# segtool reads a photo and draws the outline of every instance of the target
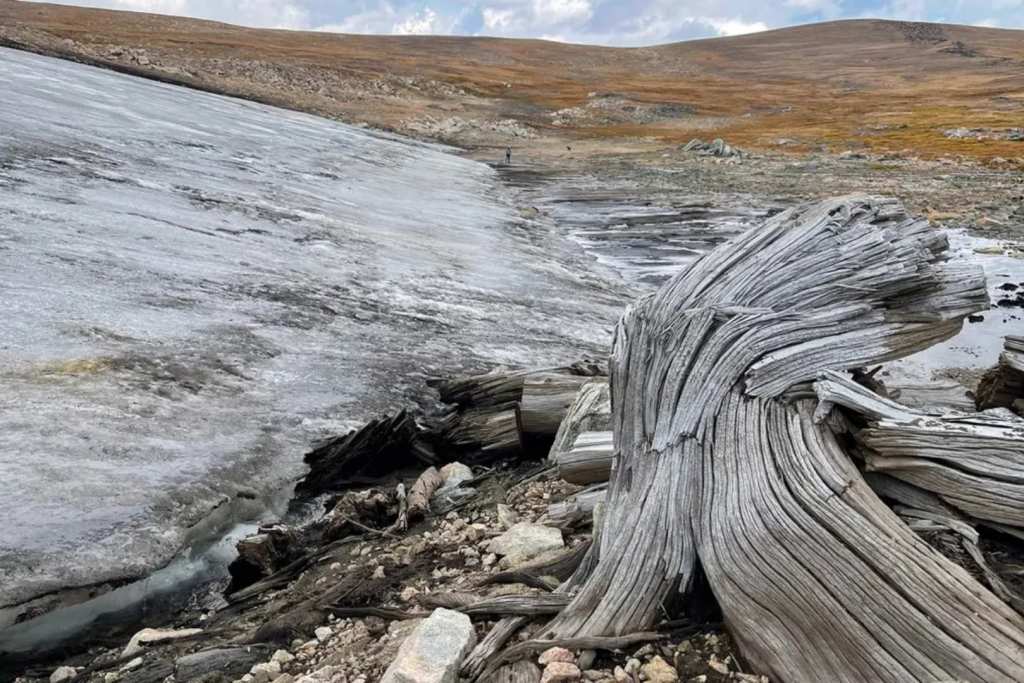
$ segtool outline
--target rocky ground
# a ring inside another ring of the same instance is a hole
[[[560,529],[548,517],[549,508],[582,488],[562,481],[549,471],[537,475],[537,462],[507,462],[465,474],[464,466],[451,466],[448,472],[475,478],[460,486],[464,494],[474,492],[457,510],[431,515],[405,532],[385,528],[349,535],[316,551],[315,560],[292,582],[250,600],[227,602],[186,614],[165,628],[141,631],[126,643],[96,648],[56,666],[34,669],[18,680],[63,683],[73,681],[141,683],[168,679],[275,683],[354,683],[378,680],[399,656],[403,644],[431,614],[443,616],[445,606],[461,606],[489,598],[541,595],[544,591],[517,583],[490,583],[505,573],[590,542],[591,519]],[[762,680],[743,673],[728,637],[712,617],[669,626],[652,642],[609,651],[546,649],[531,658],[544,681],[691,681]],[[480,641],[495,622],[495,615],[477,616],[468,640]],[[518,634],[516,643],[540,635],[543,617]],[[377,613],[356,617],[334,616],[328,602],[340,615],[371,606]],[[361,502],[384,494],[378,490],[350,494]],[[444,648],[434,642],[425,656],[444,657]],[[416,680],[439,680],[424,675]]]

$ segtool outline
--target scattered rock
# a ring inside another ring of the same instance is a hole
[[[468,616],[455,611],[439,608],[420,624],[399,648],[398,654],[381,679],[381,683],[457,683],[461,662],[476,644],[476,633]]]
[[[727,144],[721,138],[717,138],[709,143],[697,138],[696,138],[687,143],[683,148],[683,152],[693,152],[703,156],[726,157],[737,157],[741,156],[741,152]]]
[[[136,657],[122,666],[120,671],[124,672],[131,671],[140,667],[143,663],[143,657]]]
[[[642,671],[647,680],[651,683],[675,683],[680,679],[675,668],[659,656],[654,656],[651,660],[642,666]]]
[[[578,681],[581,677],[581,671],[576,665],[570,662],[560,661],[553,661],[545,667],[540,683],[558,683]]]
[[[519,516],[511,507],[505,504],[497,504],[497,520],[499,525],[504,529],[509,529],[519,521]]]
[[[491,540],[488,544],[487,551],[504,556],[507,564],[511,566],[524,562],[550,550],[564,547],[561,530],[554,528],[520,521],[503,534]]]
[[[144,650],[146,646],[193,636],[202,633],[202,629],[182,629],[178,630],[146,628],[136,633],[131,639],[121,655],[122,658],[128,658]]]
[[[270,683],[281,674],[281,669],[280,664],[276,661],[270,661],[270,662],[258,664],[252,667],[250,671],[253,677],[255,683]]]
[[[572,652],[565,648],[559,647],[552,647],[542,653],[538,659],[538,664],[545,666],[553,662],[566,662],[575,663],[575,657]]]
[[[61,666],[52,673],[49,679],[50,683],[63,683],[72,679],[78,674],[73,667],[67,666]]]
[[[454,462],[443,466],[440,470],[440,475],[444,478],[443,488],[447,488],[456,487],[466,481],[471,481],[474,477],[471,468],[459,462]]]
[[[577,660],[577,664],[584,673],[592,667],[597,655],[596,650],[584,650],[580,652]]]
[[[277,650],[272,657],[272,661],[276,661],[280,664],[284,664],[289,662],[295,659],[294,655],[284,650]]]
[[[322,626],[315,629],[314,634],[317,640],[322,643],[323,642],[330,638],[333,633],[332,629],[326,626]]]

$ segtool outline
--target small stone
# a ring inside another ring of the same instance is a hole
[[[516,524],[519,520],[518,514],[509,506],[505,504],[497,504],[497,519],[498,523],[502,528],[507,530]]]
[[[72,667],[68,666],[61,666],[52,673],[49,679],[50,683],[61,683],[73,679],[77,674],[76,670]]]
[[[538,664],[545,666],[553,662],[575,662],[575,658],[572,652],[565,648],[559,647],[553,647],[542,652],[538,659]]]
[[[381,579],[385,578],[385,571],[383,565],[377,566],[373,573],[371,578],[376,579]]]
[[[466,481],[472,480],[474,476],[470,467],[458,462],[453,462],[442,467],[439,471],[444,480],[443,488],[454,488]]]
[[[420,624],[403,642],[394,660],[382,677],[379,683],[457,683],[461,663],[476,644],[476,633],[468,616],[455,611],[439,608]]]
[[[580,652],[577,661],[577,665],[584,671],[591,669],[595,660],[597,654],[595,650],[584,650]]]
[[[104,683],[114,683],[119,680],[120,677],[119,674],[112,672],[108,672],[103,676]]]
[[[635,658],[630,658],[626,663],[625,667],[625,671],[629,674],[634,675],[639,672],[641,668],[641,661]]]
[[[614,678],[617,683],[628,683],[632,681],[633,677],[628,673],[620,666],[616,666],[613,673]]]
[[[294,683],[294,677],[289,674],[283,674],[274,679],[273,683]]]
[[[240,680],[244,683],[250,683],[255,680],[254,679],[253,675],[250,673],[245,673]]]
[[[712,655],[708,661],[708,666],[715,671],[721,674],[726,675],[730,673],[730,669],[726,663],[718,659],[716,656]]]
[[[281,668],[279,663],[275,661],[258,664],[252,667],[250,671],[253,677],[255,683],[270,683],[281,674]]]
[[[333,633],[332,629],[326,626],[322,626],[315,629],[314,634],[318,642],[323,642],[330,638]]]
[[[541,683],[568,683],[580,680],[581,676],[580,669],[574,664],[570,662],[558,661],[554,661],[546,666],[541,679]]]
[[[599,681],[612,680],[615,678],[608,672],[603,670],[596,670],[591,669],[583,671],[583,678],[589,681],[595,682]]]
[[[413,587],[410,586],[403,589],[400,594],[400,597],[403,602],[411,602],[415,596],[419,594],[420,591]]]
[[[564,547],[561,531],[557,528],[536,524],[522,522],[516,524],[503,534],[492,539],[489,543],[487,548],[489,552],[504,556],[510,566],[514,566],[533,558],[547,551]]]
[[[136,657],[122,666],[120,671],[131,671],[143,665],[143,657]]]
[[[287,651],[278,649],[272,656],[271,660],[283,664],[287,663],[295,659],[294,655]]]
[[[493,553],[488,553],[482,557],[482,563],[483,567],[488,568],[495,564],[497,561],[497,555]]]
[[[643,665],[642,672],[650,683],[676,683],[679,679],[676,669],[673,667],[660,656],[655,655],[650,661]]]

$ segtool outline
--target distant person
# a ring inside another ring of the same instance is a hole
[[[505,157],[506,165],[510,165],[511,163],[511,157],[512,151],[510,147],[507,147],[505,153]]]

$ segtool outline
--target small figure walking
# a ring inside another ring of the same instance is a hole
[[[510,147],[506,147],[505,155],[506,165],[510,165],[511,163],[511,157],[512,151]]]

